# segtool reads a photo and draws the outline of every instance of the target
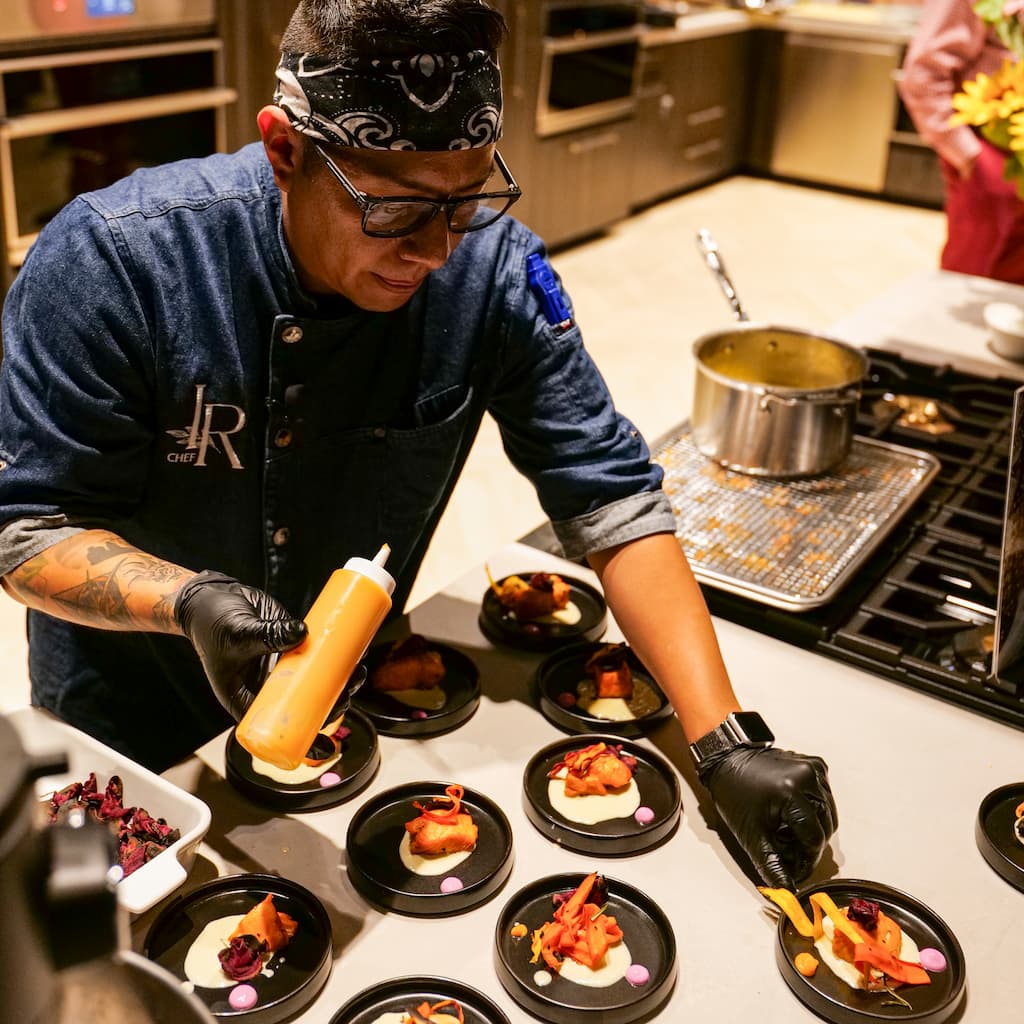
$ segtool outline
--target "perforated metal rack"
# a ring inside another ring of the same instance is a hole
[[[921,495],[939,471],[940,463],[932,454],[857,436],[849,456],[835,472],[806,480],[782,481],[750,476],[724,469],[699,452],[686,428],[655,451],[654,458],[665,470],[664,488],[677,515],[677,534],[698,580],[781,609],[797,611],[816,607],[830,601]]]

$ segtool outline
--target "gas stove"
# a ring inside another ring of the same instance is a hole
[[[932,453],[941,467],[926,490],[847,583],[829,603],[803,611],[788,611],[702,582],[702,589],[712,614],[889,679],[1020,728],[1024,728],[1024,673],[991,671],[1009,463],[1014,394],[1021,382],[1003,377],[984,377],[943,365],[915,361],[888,351],[868,348],[870,363],[858,412],[856,434]],[[559,545],[548,527],[522,539],[557,554]],[[677,429],[651,446],[655,454],[680,435]]]

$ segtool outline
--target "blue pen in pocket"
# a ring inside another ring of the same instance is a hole
[[[539,299],[546,319],[550,325],[566,329],[572,325],[572,316],[563,297],[551,266],[541,255],[535,253],[527,257],[527,275],[529,284]]]

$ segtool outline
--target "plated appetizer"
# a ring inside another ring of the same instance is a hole
[[[599,742],[567,753],[548,771],[548,799],[551,807],[568,820],[581,824],[592,824],[633,815],[641,805],[640,793],[633,776],[637,763],[635,758],[623,754],[621,744],[611,745],[604,742]]]
[[[531,964],[543,963],[549,971],[567,980],[590,987],[607,987],[624,978],[632,963],[622,930],[614,917],[607,913],[607,885],[598,873],[594,872],[586,877],[576,889],[568,893],[556,893],[552,899],[554,910],[552,918],[531,934]],[[535,976],[535,982],[542,986],[551,982],[551,977],[544,978],[544,972]]]
[[[466,859],[475,848],[478,838],[478,827],[462,806],[464,791],[461,785],[453,784],[446,787],[444,796],[435,797],[426,805],[414,800],[413,807],[421,812],[419,816],[405,823],[399,853],[403,863],[409,870],[422,875],[435,875],[447,872]]]
[[[533,573],[527,580],[517,575],[508,576],[498,584],[486,569],[489,583],[500,604],[520,622],[533,622],[545,620],[571,625],[580,619],[579,609],[570,601],[572,587],[557,574],[542,572]]]
[[[73,809],[81,809],[90,817],[108,824],[116,832],[118,844],[118,862],[122,869],[122,877],[126,877],[143,866],[179,839],[180,830],[172,827],[162,818],[154,818],[142,807],[126,807],[123,800],[124,794],[122,779],[117,775],[111,776],[103,792],[99,792],[96,774],[91,772],[85,782],[75,782],[52,794],[44,804],[50,822],[63,821]]]
[[[919,949],[917,943],[875,901],[852,897],[845,906],[838,906],[827,892],[814,892],[808,898],[814,917],[808,918],[798,898],[789,890],[760,887],[759,891],[780,908],[800,935],[812,942],[816,955],[802,951],[794,959],[794,968],[806,978],[812,978],[823,964],[839,979],[852,989],[881,995],[880,1005],[898,1005],[912,1010],[913,987],[931,985],[931,975],[945,971],[948,965],[944,953],[934,948]]]
[[[1015,819],[1013,829],[1016,839],[1022,844],[1024,844],[1024,801],[1015,808]]]
[[[412,634],[393,643],[370,674],[370,683],[376,690],[395,691],[436,687],[445,678],[446,670],[439,652],[430,646],[426,638],[419,634]]]
[[[245,1010],[254,1007],[259,998],[255,987],[245,984],[268,969],[273,957],[289,944],[298,930],[298,921],[275,907],[271,893],[244,914],[217,918],[207,923],[191,945],[184,959],[184,974],[192,985],[207,988],[223,988],[234,986],[228,997],[229,1006],[237,1010]]]
[[[586,660],[583,666],[584,677],[576,685],[575,692],[567,691],[560,701],[563,707],[575,707],[590,716],[612,721],[627,721],[643,717],[662,708],[664,701],[646,679],[634,674],[629,663],[630,649],[626,643],[604,644]]]

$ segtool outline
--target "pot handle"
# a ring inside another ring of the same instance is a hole
[[[707,265],[715,276],[733,311],[735,318],[739,321],[749,321],[749,317],[741,305],[738,296],[726,271],[719,253],[717,242],[707,229],[702,229],[697,233],[698,247]]]
[[[827,395],[799,397],[783,397],[770,391],[763,394],[760,398],[758,407],[760,411],[770,411],[770,407],[773,403],[787,407],[812,405],[816,406],[823,405],[835,406],[837,414],[842,413],[842,407],[858,403],[860,398],[860,392],[854,388],[843,392]]]

